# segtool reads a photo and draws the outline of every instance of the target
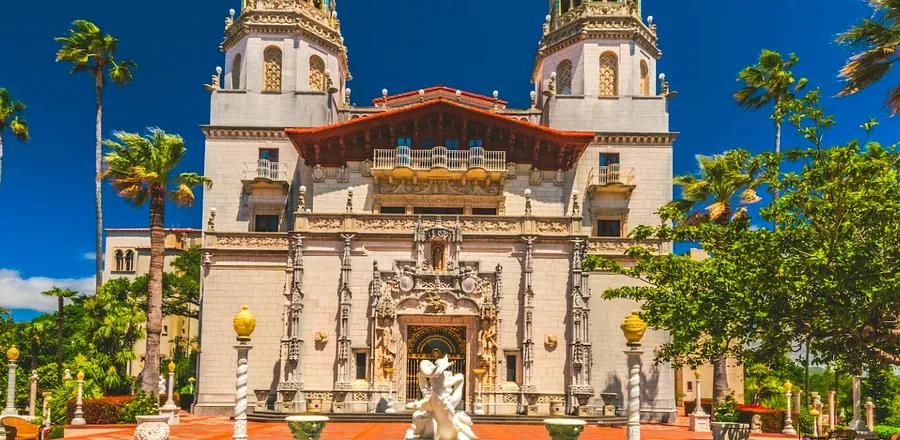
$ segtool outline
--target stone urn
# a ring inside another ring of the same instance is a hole
[[[285,419],[288,424],[293,440],[319,440],[322,433],[329,418],[325,416],[292,416]]]
[[[168,423],[170,415],[149,415],[147,416],[136,416],[137,426],[132,440],[168,440],[170,432],[170,428]]]
[[[741,423],[729,422],[711,422],[710,426],[713,436],[713,440],[744,440],[749,438],[750,430],[750,425]]]
[[[586,424],[585,420],[562,418],[555,418],[553,419],[545,419],[544,422],[546,428],[552,440],[574,440],[578,439],[585,428]]]

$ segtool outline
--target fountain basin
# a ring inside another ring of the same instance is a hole
[[[285,419],[288,424],[293,440],[319,440],[329,418],[325,416],[313,415],[315,416],[292,416]]]

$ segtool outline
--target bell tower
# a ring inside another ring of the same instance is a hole
[[[658,46],[657,30],[650,16],[646,21],[641,17],[641,0],[550,0],[550,9],[543,26],[543,36],[537,53],[533,79],[537,93],[545,110],[545,122],[555,128],[591,131],[668,131],[668,122],[665,106],[653,105],[660,103],[657,83],[657,63],[662,54]],[[636,126],[633,118],[624,118],[627,114],[642,115]]]
[[[283,126],[317,126],[334,122],[337,104],[343,102],[347,83],[350,79],[347,52],[341,32],[335,0],[244,0],[239,14],[232,10],[225,20],[225,37],[220,47],[225,53],[225,63],[217,96],[213,102],[211,124],[218,125]]]

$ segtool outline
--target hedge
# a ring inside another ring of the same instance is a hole
[[[115,424],[120,422],[120,415],[123,409],[129,405],[135,399],[131,396],[114,396],[83,400],[82,408],[86,424],[97,425]],[[74,418],[75,406],[75,400],[70,400],[67,404],[67,412],[70,420]]]
[[[883,425],[875,425],[873,430],[879,440],[889,440],[893,435],[900,434],[900,427],[895,426]]]
[[[759,415],[762,423],[762,431],[765,433],[780,433],[784,426],[785,410],[770,408],[758,405],[738,405],[738,422],[750,424],[754,415]]]

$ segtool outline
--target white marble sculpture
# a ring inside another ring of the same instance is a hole
[[[471,418],[464,412],[455,410],[463,398],[463,386],[465,378],[463,374],[453,374],[449,369],[452,364],[446,356],[433,362],[426,360],[421,361],[418,375],[419,385],[423,395],[422,399],[408,404],[406,408],[413,411],[413,419],[412,426],[406,433],[406,440],[467,440],[478,439],[473,431]]]

